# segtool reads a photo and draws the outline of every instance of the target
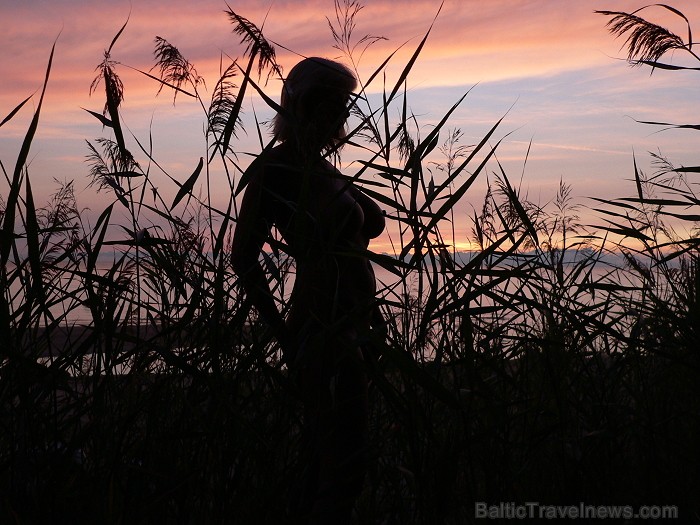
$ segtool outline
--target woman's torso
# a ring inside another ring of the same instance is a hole
[[[273,200],[274,221],[295,261],[296,273],[288,322],[291,328],[298,329],[309,320],[331,323],[344,319],[356,323],[368,323],[376,286],[372,269],[365,254],[370,238],[378,236],[383,226],[383,218],[374,217],[380,211],[376,205],[369,205],[366,197],[360,198],[358,190],[329,163],[318,156],[313,162],[303,161],[283,145],[273,149],[266,163],[266,184]]]

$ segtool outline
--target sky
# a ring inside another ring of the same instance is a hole
[[[696,71],[667,72],[627,66],[622,42],[605,29],[606,18],[593,12],[597,9],[631,11],[646,4],[637,0],[592,0],[571,2],[556,0],[445,0],[423,51],[407,82],[409,105],[419,121],[422,137],[465,92],[470,92],[447,126],[462,130],[464,144],[476,144],[498,119],[506,115],[493,141],[505,137],[497,155],[512,180],[520,184],[522,195],[542,206],[552,199],[561,179],[571,186],[586,223],[602,222],[585,206],[595,206],[590,197],[611,198],[634,195],[633,154],[642,171],[653,172],[649,152],[660,152],[678,165],[698,165],[696,137],[688,130],[664,130],[635,122],[639,120],[697,124],[700,98]],[[82,108],[101,112],[105,101],[102,90],[90,95],[90,86],[106,47],[128,17],[129,21],[111,53],[126,88],[122,114],[128,130],[145,143],[152,139],[155,158],[175,177],[184,182],[206,152],[202,129],[205,116],[199,103],[180,96],[175,103],[166,90],[156,97],[158,85],[129,67],[147,70],[153,65],[153,39],[159,35],[178,47],[207,82],[202,94],[207,101],[218,76],[221,58],[242,56],[243,50],[224,12],[228,6],[221,0],[92,0],[26,0],[19,2],[0,0],[4,29],[0,36],[0,119],[32,93],[35,97],[9,122],[0,129],[0,160],[10,173],[38,99],[51,47],[56,42],[55,56],[37,134],[31,148],[29,172],[36,201],[44,203],[57,188],[56,181],[74,180],[79,204],[93,221],[113,196],[89,186],[86,141],[110,134]],[[333,0],[228,1],[232,9],[259,26],[276,46],[279,62],[287,72],[301,55],[344,59],[333,44],[326,17],[333,17]],[[385,36],[358,59],[360,78],[366,78],[390,53],[398,49],[386,73],[390,86],[434,20],[440,2],[420,0],[366,0],[356,19],[356,35]],[[465,247],[470,224],[467,217],[483,196],[485,178],[479,181],[458,208],[458,246]],[[684,22],[658,7],[641,12],[645,17],[685,36]],[[247,118],[269,119],[272,114],[259,97],[250,96],[243,107]],[[692,23],[700,21],[700,1],[680,0],[671,4],[685,13]],[[256,153],[260,149],[255,132],[235,140],[235,151]],[[212,172],[214,196],[224,202],[228,190],[223,172]],[[351,150],[343,152],[343,168],[351,173],[356,167]],[[277,100],[281,84],[273,79],[264,89]],[[373,244],[378,250],[387,245],[386,237]],[[375,95],[382,90],[378,82],[368,90]],[[0,181],[0,195],[6,196],[7,184]]]

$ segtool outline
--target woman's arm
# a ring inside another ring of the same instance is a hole
[[[270,327],[283,348],[286,360],[293,358],[293,347],[292,338],[277,307],[274,297],[270,290],[266,275],[260,263],[259,258],[263,246],[268,239],[274,219],[273,215],[274,203],[270,202],[271,196],[265,189],[264,168],[253,172],[243,197],[232,242],[231,259],[233,269],[238,275],[247,297],[262,318]]]

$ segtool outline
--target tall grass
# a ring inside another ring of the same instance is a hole
[[[696,231],[680,234],[668,219],[694,224],[700,216],[691,178],[700,168],[675,166],[659,156],[659,171],[648,177],[634,167],[637,196],[596,203],[601,225],[584,227],[570,186],[562,180],[556,199],[544,207],[528,201],[497,160],[503,117],[475,144],[467,146],[449,119],[469,94],[453,102],[434,126],[424,127],[412,112],[405,84],[431,33],[431,26],[394,82],[377,87],[392,54],[362,83],[353,108],[354,124],[342,155],[358,157],[357,169],[346,176],[387,209],[395,254],[365,254],[397,278],[381,285],[378,296],[387,321],[386,333],[367,334],[380,356],[372,366],[371,469],[356,511],[358,523],[471,523],[475,501],[613,504],[676,504],[686,520],[697,518],[698,457],[698,336],[700,285]],[[185,181],[168,172],[153,155],[149,140],[129,134],[122,118],[123,86],[115,57],[124,25],[109,44],[90,89],[105,96],[104,111],[91,113],[110,135],[87,141],[88,174],[97,189],[115,196],[93,226],[83,222],[71,182],[61,185],[47,205],[34,203],[28,158],[50,76],[51,58],[37,108],[11,173],[2,166],[8,190],[1,204],[0,401],[0,517],[11,523],[69,522],[120,523],[283,523],[286,492],[296,475],[300,409],[271,334],[241,294],[228,258],[245,163],[235,150],[246,92],[256,91],[272,109],[279,109],[260,87],[268,77],[283,77],[273,46],[257,26],[229,8],[226,14],[245,51],[225,67],[209,96],[195,67],[166,38],[155,38],[155,67],[144,73],[181,103],[184,98],[199,105],[207,122],[200,159],[192,159],[192,173]],[[665,48],[651,46],[660,33],[636,15],[609,12],[615,33],[646,27],[630,44],[630,60],[661,69],[661,52],[692,46],[664,33]],[[356,70],[363,51],[380,37],[355,34],[361,4],[338,0],[328,21],[336,47]],[[490,180],[481,208],[470,217],[475,253],[459,253],[456,247],[457,203],[473,192],[478,179]],[[263,256],[272,290],[283,310],[294,265],[274,240]],[[231,195],[223,207],[212,204],[213,177],[226,177]],[[166,203],[153,180],[165,177],[176,189],[175,199]],[[75,312],[87,309],[91,319],[83,326],[74,325]],[[268,147],[264,126],[256,126],[261,148]],[[23,110],[28,98],[11,111],[0,126]],[[127,214],[128,221],[116,221],[115,208]],[[378,106],[369,92],[382,92]]]

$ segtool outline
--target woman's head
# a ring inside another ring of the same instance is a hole
[[[323,58],[311,57],[298,62],[290,71],[285,81],[281,97],[281,106],[285,112],[275,115],[273,128],[279,140],[286,141],[292,139],[300,142],[300,146],[318,149],[330,148],[345,136],[345,122],[348,116],[347,106],[350,95],[357,85],[354,75],[347,67],[337,62]]]

